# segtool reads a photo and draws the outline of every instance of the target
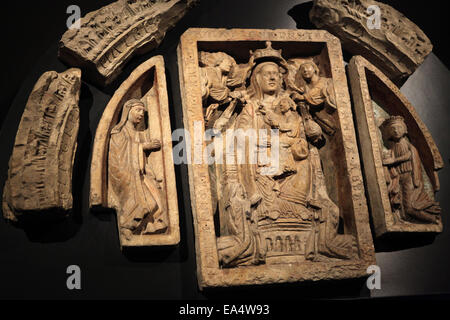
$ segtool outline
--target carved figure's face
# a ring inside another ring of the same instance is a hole
[[[137,125],[144,119],[145,110],[143,105],[137,104],[130,109],[129,116],[129,122],[130,120],[132,124]]]
[[[231,71],[232,65],[232,61],[230,59],[226,58],[224,59],[223,59],[219,66],[220,70],[221,70],[226,73],[229,73]]]
[[[389,128],[389,133],[392,139],[396,141],[400,140],[406,133],[406,127],[403,123],[399,122],[395,122],[391,124]]]
[[[283,114],[289,111],[291,107],[290,102],[286,99],[282,99],[284,100],[281,100],[279,105],[281,113],[283,113]]]
[[[269,94],[273,94],[278,91],[281,87],[281,77],[278,66],[275,64],[270,63],[263,66],[259,72],[259,80],[261,89],[263,93]]]
[[[312,79],[315,74],[315,69],[311,64],[307,64],[303,66],[301,71],[302,77],[306,80]]]

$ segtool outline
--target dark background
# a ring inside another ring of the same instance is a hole
[[[101,89],[83,82],[80,101],[81,117],[73,180],[74,211],[71,217],[60,223],[37,225],[23,229],[15,227],[0,219],[0,299],[108,299],[201,299],[224,300],[237,299],[280,300],[304,298],[356,298],[379,297],[448,297],[450,293],[450,230],[448,214],[450,210],[449,161],[448,123],[450,112],[448,106],[450,99],[449,49],[446,45],[449,20],[439,1],[416,2],[408,1],[384,1],[399,10],[424,30],[434,45],[434,51],[402,87],[402,91],[412,103],[431,132],[443,156],[446,167],[440,172],[441,190],[437,195],[443,209],[444,231],[434,239],[422,238],[406,238],[375,242],[377,263],[381,269],[381,290],[368,291],[363,280],[224,289],[200,292],[197,287],[194,240],[186,166],[176,166],[181,235],[180,245],[172,248],[152,248],[147,250],[122,253],[120,249],[114,213],[91,213],[88,206],[89,192],[89,166],[95,130],[104,108],[116,89],[135,67],[153,55],[162,54],[165,58],[172,126],[172,130],[182,127],[181,104],[176,53],[179,37],[188,27],[269,28],[314,28],[306,18],[312,3],[298,0],[201,0],[200,4],[189,12],[167,35],[160,48],[144,56],[133,59],[116,81],[106,88]],[[2,192],[16,131],[26,102],[35,82],[43,72],[53,70],[60,72],[67,68],[56,57],[59,39],[66,30],[67,6],[74,4],[79,5],[84,15],[111,2],[106,0],[86,1],[67,0],[49,1],[35,2],[11,2],[3,6],[1,23],[3,32],[1,86],[0,133],[0,194]],[[66,286],[66,268],[70,265],[79,265],[82,271],[82,291],[69,291]]]

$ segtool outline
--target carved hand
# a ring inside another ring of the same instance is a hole
[[[305,100],[304,95],[302,95],[296,92],[292,92],[294,93],[291,93],[291,98],[296,102],[303,101]]]
[[[241,97],[242,96],[241,92],[237,91],[231,91],[233,92],[229,92],[231,93],[229,94],[231,98],[237,99]]]
[[[401,162],[399,163],[404,162],[410,160],[412,153],[411,155],[411,151],[408,151],[407,153],[402,156],[399,157],[395,159],[395,162]]]
[[[145,143],[143,144],[143,148],[145,151],[149,151],[158,150],[161,148],[161,142],[159,140],[155,139],[154,139],[149,142],[150,143]]]
[[[383,159],[383,165],[391,165],[395,162],[395,158],[391,157],[387,157]]]
[[[273,128],[279,128],[279,124],[276,120],[276,118],[273,113],[273,112],[268,111],[266,115],[266,118],[269,123],[269,125]]]

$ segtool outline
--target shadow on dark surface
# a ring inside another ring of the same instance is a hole
[[[66,211],[59,209],[49,209],[36,212],[27,212],[19,217],[17,222],[13,222],[12,225],[19,228],[23,229],[29,241],[39,243],[49,243],[64,242],[70,239],[77,233],[81,226],[71,211]]]
[[[316,27],[310,21],[309,17],[309,13],[313,6],[313,1],[309,1],[311,2],[302,3],[297,5],[290,9],[287,13],[296,23],[296,27],[299,29],[316,29]]]
[[[295,6],[286,13],[296,22],[296,27],[299,29],[317,29],[314,24],[310,21],[309,17],[309,13],[313,6],[313,1],[309,1],[311,2],[302,3]],[[344,61],[348,63],[353,55],[350,53],[343,49],[343,55]]]
[[[191,210],[189,206],[187,209],[183,198],[184,194],[182,191],[182,185],[188,185],[187,177],[183,176],[181,172],[181,165],[174,165],[177,194],[178,212],[179,218],[180,240],[179,247],[180,261],[186,261],[188,258],[188,249],[187,245],[188,239],[186,231],[186,214],[187,210]],[[172,86],[171,85],[173,82],[170,72],[166,72],[167,90],[169,106],[169,112],[172,132],[177,129],[179,129],[177,122],[175,118],[175,112]],[[178,141],[172,141],[172,151],[173,147],[179,143]],[[190,204],[190,201],[186,203]]]
[[[80,91],[80,99],[79,103],[80,117],[80,122],[77,143],[78,145],[74,163],[73,172],[73,216],[76,221],[81,224],[83,221],[82,213],[83,207],[82,208],[83,200],[83,188],[85,181],[89,166],[89,156],[91,148],[92,135],[89,129],[89,112],[93,104],[93,96],[88,86],[84,83],[82,83]]]
[[[100,221],[109,222],[115,217],[116,213],[117,212],[113,209],[108,208],[104,208],[100,206],[96,206],[91,208],[90,207],[89,214],[91,214],[95,217]]]
[[[370,292],[367,288],[365,278],[356,279],[325,281],[316,282],[310,281],[301,283],[279,284],[259,286],[255,286],[222,288],[214,288],[204,289],[203,295],[212,301],[218,300],[231,299],[235,300],[238,299],[268,301],[278,300],[317,299],[336,299],[353,298],[357,297],[359,298],[370,297]]]
[[[176,263],[180,262],[177,255],[173,254],[177,247],[178,246],[153,246],[151,247],[123,247],[122,250],[123,255],[131,262],[144,263],[153,262]]]
[[[374,238],[374,244],[376,252],[390,252],[408,249],[425,246],[432,244],[436,238],[436,234],[428,233],[416,233],[393,233],[387,234],[379,238]]]

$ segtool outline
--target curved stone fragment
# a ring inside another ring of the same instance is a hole
[[[341,1],[331,0],[315,0],[310,14],[310,20],[319,28],[325,29],[338,37],[341,41],[344,49],[348,51],[353,55],[360,55],[364,57],[378,68],[396,84],[401,84],[417,69],[432,50],[432,45],[429,39],[419,27],[399,12],[390,6],[376,1],[368,0],[345,0]]]
[[[118,88],[106,107],[97,128],[94,144],[91,167],[90,206],[116,209],[120,237],[121,247],[170,245],[179,244],[179,225],[177,196],[172,149],[171,131],[164,62],[163,56],[155,56],[142,64],[132,72],[128,79]],[[139,103],[145,115],[140,118],[139,128],[134,128],[131,118],[131,110]]]
[[[19,217],[27,213],[48,210],[55,210],[65,212],[72,208],[72,170],[77,144],[77,137],[79,125],[79,110],[78,106],[81,82],[81,71],[77,69],[71,69],[61,73],[51,71],[44,73],[36,83],[30,95],[20,122],[9,164],[8,178],[5,185],[3,196],[3,213],[5,218],[16,222]]]
[[[427,232],[435,233],[442,232],[443,226],[439,211],[439,205],[434,199],[434,193],[439,190],[439,181],[437,173],[444,165],[443,160],[435,143],[430,133],[411,104],[395,85],[382,72],[361,56],[351,58],[348,68],[362,157],[368,197],[377,238],[387,233],[410,232],[422,233]],[[389,139],[390,132],[386,132],[386,124],[404,124],[406,131],[403,138],[405,148],[403,152],[398,139]],[[388,160],[393,158],[399,159],[398,164]]]
[[[164,38],[167,31],[175,25],[198,0],[119,0],[96,11],[88,13],[85,17],[81,18],[79,29],[70,29],[61,38],[58,55],[61,60],[71,66],[79,67],[83,70],[83,74],[95,83],[103,86],[108,84],[116,78],[128,60],[137,54],[142,54],[158,47]]]

